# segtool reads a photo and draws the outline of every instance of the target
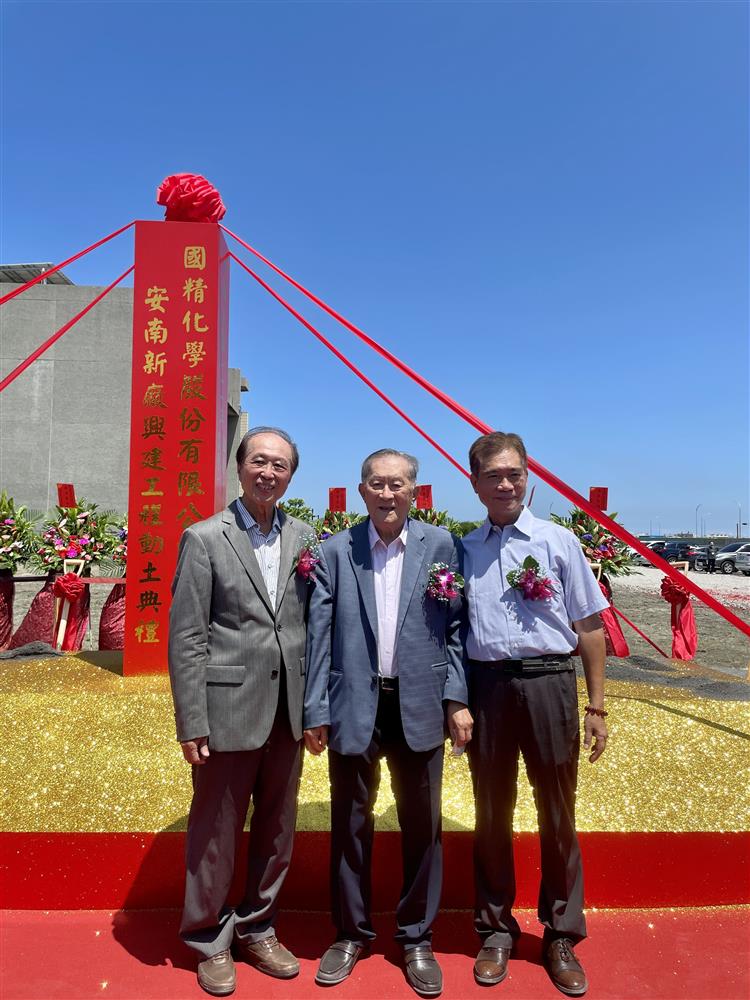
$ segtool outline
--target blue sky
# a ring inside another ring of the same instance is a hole
[[[133,218],[161,218],[154,191],[165,175],[183,170],[205,174],[219,189],[228,209],[225,223],[489,424],[522,433],[532,456],[583,493],[592,485],[609,485],[610,505],[633,532],[672,533],[700,526],[734,533],[739,510],[748,521],[748,11],[742,3],[6,3],[2,4],[3,56],[2,261],[61,260]],[[252,421],[288,427],[299,443],[303,463],[290,490],[321,510],[330,485],[346,485],[355,510],[358,465],[367,452],[386,445],[416,453],[439,506],[462,519],[483,514],[467,482],[236,267],[231,286],[230,359],[251,382],[244,400]],[[307,303],[303,312],[451,453],[463,460],[476,433]],[[77,284],[106,284],[132,262],[132,239],[127,235],[68,269]],[[569,503],[540,483],[532,506],[539,516],[568,510]]]

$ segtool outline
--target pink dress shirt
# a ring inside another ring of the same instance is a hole
[[[399,603],[404,555],[408,533],[408,518],[399,536],[388,545],[381,539],[371,520],[368,526],[368,534],[372,558],[375,594],[378,622],[378,669],[381,677],[395,677],[399,674],[395,647],[397,618]]]

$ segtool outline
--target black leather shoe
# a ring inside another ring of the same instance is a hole
[[[568,996],[579,997],[586,993],[588,984],[584,970],[578,961],[573,950],[573,942],[569,939],[563,937],[545,941],[543,948],[543,962],[551,980],[558,990]]]
[[[322,957],[314,981],[319,985],[336,985],[344,981],[351,973],[356,963],[361,956],[368,951],[368,946],[347,940],[339,940],[329,947]]]
[[[443,989],[442,973],[439,965],[429,945],[421,945],[404,950],[404,958],[406,977],[409,984],[419,996],[428,998],[439,996]]]
[[[477,984],[490,986],[499,984],[505,979],[508,973],[508,963],[512,949],[499,947],[482,947],[478,953],[474,965],[474,977]]]

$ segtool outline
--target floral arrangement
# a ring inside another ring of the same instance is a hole
[[[446,603],[459,596],[464,586],[464,578],[456,572],[451,570],[447,564],[442,562],[435,562],[430,566],[426,590],[428,596],[442,603]]]
[[[522,563],[521,567],[508,573],[506,578],[510,586],[521,591],[524,598],[534,600],[544,600],[550,598],[554,591],[552,580],[542,573],[540,565],[534,557],[528,555]]]
[[[13,499],[3,490],[0,494],[0,569],[15,571],[19,565],[29,559],[34,549],[36,537],[33,525],[41,516],[40,512],[31,512],[24,506],[16,507]]]
[[[461,533],[459,523],[454,520],[446,511],[440,511],[434,508],[428,508],[420,509],[413,506],[408,513],[410,518],[445,528],[453,534],[457,534]]]
[[[108,522],[109,542],[110,546],[107,555],[100,558],[99,570],[102,576],[122,577],[126,573],[128,549],[128,522],[127,515]]]
[[[626,545],[612,535],[591,516],[579,508],[573,508],[570,517],[562,517],[554,514],[550,515],[553,522],[569,529],[576,535],[588,560],[600,564],[602,574],[607,576],[626,575],[631,572],[631,555]],[[612,520],[616,520],[617,514],[613,513],[608,515]]]
[[[315,580],[315,570],[320,561],[319,552],[320,547],[318,537],[314,532],[310,532],[303,537],[302,544],[295,561],[295,567],[298,575],[308,583]]]
[[[347,530],[365,519],[365,515],[349,512],[333,512],[327,509],[325,514],[316,524],[317,535],[322,540],[343,530]]]
[[[311,525],[315,522],[315,515],[313,509],[307,505],[302,498],[292,498],[278,502],[278,508],[288,515],[295,517]]]
[[[81,498],[75,507],[57,507],[57,517],[44,523],[41,536],[37,538],[32,560],[44,571],[62,571],[65,559],[81,559],[85,562],[84,573],[95,562],[110,556],[114,547],[114,537],[108,530],[113,515],[109,513],[97,513],[97,506]]]

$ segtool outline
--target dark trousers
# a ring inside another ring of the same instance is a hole
[[[272,935],[278,896],[291,860],[301,765],[301,743],[293,738],[288,719],[287,700],[282,686],[275,720],[266,744],[254,751],[212,752],[204,764],[193,766],[193,798],[189,816],[186,844],[186,891],[180,934],[184,941],[206,958],[230,947],[234,936],[253,942]],[[226,905],[235,869],[235,858],[252,796],[254,810],[250,829],[247,876],[242,901],[235,910]]]
[[[338,938],[364,943],[376,937],[371,922],[371,865],[374,834],[374,807],[380,779],[380,760],[384,755],[388,763],[401,833],[403,883],[396,913],[397,925],[396,939],[406,948],[430,942],[431,927],[438,911],[442,883],[441,794],[444,744],[425,752],[410,750],[403,733],[397,692],[381,692],[372,740],[365,752],[358,755],[342,755],[329,750],[329,768],[331,783],[331,886],[332,914]]]
[[[587,935],[583,910],[583,878],[580,852],[575,827],[575,802],[580,735],[575,671],[553,672],[523,677],[472,664],[471,683],[471,706],[474,717],[473,737],[468,748],[476,805],[474,861],[476,898],[475,927],[488,947],[510,947],[521,931],[512,913],[516,889],[513,858],[512,825],[516,801],[519,751],[523,756],[537,809],[541,847],[541,884],[537,911],[547,937],[566,936],[577,942]]]

